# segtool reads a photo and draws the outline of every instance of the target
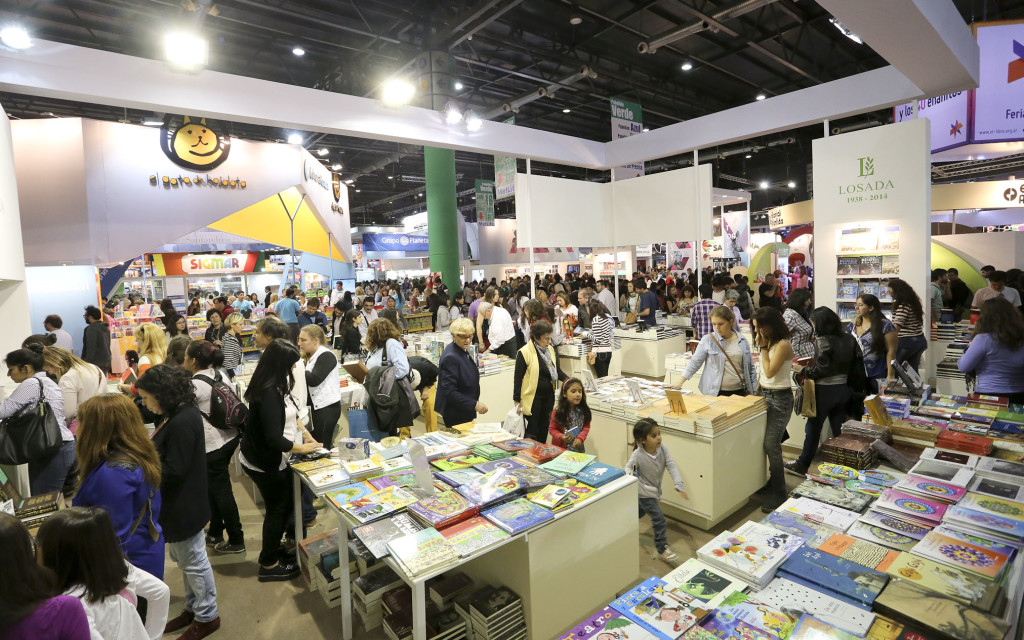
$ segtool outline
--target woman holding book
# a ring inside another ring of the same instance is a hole
[[[974,337],[965,353],[958,362],[958,369],[968,375],[969,381],[974,380],[975,393],[1009,397],[1010,403],[1024,403],[1024,322],[1019,311],[1004,297],[995,297],[985,301],[981,307],[981,314],[976,325]]]
[[[898,344],[895,359],[901,363],[906,362],[908,366],[917,372],[920,366],[921,358],[928,345],[923,329],[923,309],[921,301],[918,295],[908,283],[898,278],[889,280],[888,290],[890,297],[893,301],[893,312],[892,321],[898,333]]]
[[[870,393],[879,393],[879,381],[896,379],[891,362],[896,358],[898,346],[897,330],[893,324],[883,315],[878,297],[870,294],[861,294],[856,301],[856,319],[848,326],[847,331],[856,338],[863,354],[866,373]]]
[[[468,350],[472,343],[474,328],[473,322],[467,318],[458,318],[452,322],[449,328],[453,341],[445,347],[438,364],[437,388],[435,394],[434,410],[442,416],[446,426],[450,428],[455,425],[474,421],[478,414],[485,414],[489,408],[478,400],[480,395],[479,369],[473,357],[469,354]]]

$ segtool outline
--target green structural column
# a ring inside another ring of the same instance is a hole
[[[460,272],[460,253],[458,221],[454,151],[429,147],[424,147],[427,208],[428,216],[428,235],[430,271],[442,273],[442,279],[451,294],[461,289]]]

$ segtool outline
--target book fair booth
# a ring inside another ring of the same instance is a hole
[[[674,389],[690,359],[685,322],[663,318],[652,328],[623,323],[615,329],[611,376],[595,380],[586,359],[590,342],[580,335],[557,346],[563,371],[582,377],[593,416],[585,451],[571,451],[511,433],[501,421],[513,410],[514,359],[473,353],[488,414],[461,425],[440,424],[427,401],[408,438],[386,437],[372,425],[359,367],[348,361],[339,372],[343,410],[331,451],[291,461],[297,552],[306,585],[334,609],[330,629],[345,640],[382,627],[388,636],[421,640],[498,637],[573,640],[644,637],[899,638],[1002,640],[1017,635],[1024,589],[1024,568],[1017,553],[1024,543],[1024,466],[1019,457],[1024,409],[996,396],[966,397],[927,384],[947,356],[934,347],[921,380],[908,375],[903,387],[866,400],[866,415],[850,420],[821,444],[822,462],[761,522],[736,517],[768,479],[764,447],[768,405],[760,395],[704,396],[698,390],[700,372]],[[783,240],[749,233],[749,196],[713,189],[711,165],[698,163],[695,149],[891,105],[975,82],[978,70],[958,54],[964,35],[916,4],[900,9],[900,29],[907,33],[937,30],[958,46],[923,39],[912,58],[890,51],[895,66],[718,114],[602,145],[488,122],[476,141],[446,130],[436,114],[410,108],[386,111],[366,99],[337,94],[284,101],[291,89],[245,79],[246,109],[227,103],[212,113],[244,112],[250,121],[281,120],[276,104],[288,104],[292,120],[325,130],[491,152],[606,170],[692,150],[696,166],[600,183],[535,175],[530,168],[513,176],[517,215],[479,232],[479,264],[460,263],[461,277],[504,278],[571,269],[606,277],[629,275],[639,259],[677,271],[711,265],[760,277],[796,255],[815,268],[814,299],[849,321],[851,302],[862,291],[884,292],[886,279],[898,276],[920,292],[929,290],[931,266],[963,265],[967,282],[978,285],[974,270],[993,246],[1023,256],[1019,234],[932,235],[933,211],[985,207],[996,192],[931,188],[932,129],[926,117],[814,140],[814,200],[772,211],[770,227],[790,229]],[[220,138],[218,165],[187,168],[174,159],[176,137],[215,123],[197,116],[156,129],[77,119],[10,122],[0,114],[0,154],[10,146],[17,176],[0,175],[4,210],[20,211],[20,228],[0,214],[0,247],[25,258],[27,271],[0,253],[0,273],[33,316],[48,308],[25,282],[57,283],[65,267],[74,306],[96,294],[99,281],[158,280],[160,293],[180,304],[190,290],[260,289],[289,281],[295,261],[269,272],[260,252],[155,252],[197,229],[206,228],[318,257],[332,280],[356,280],[346,187],[303,148]],[[687,490],[665,476],[659,504],[668,516],[710,533],[694,557],[638,583],[640,481],[624,471],[635,452],[633,426],[643,417],[656,422]],[[432,331],[428,316],[409,313],[405,352],[436,362],[452,336]],[[308,490],[323,502],[332,525],[303,540],[300,494]],[[118,352],[129,347],[132,327],[159,314],[150,304],[112,325]],[[870,42],[892,35],[849,7],[843,15]],[[399,275],[417,257],[377,257]],[[241,396],[252,373],[252,357],[232,383]],[[790,419],[791,444],[802,441],[804,418]],[[372,121],[335,120],[338,113],[373,113]],[[158,93],[146,99],[171,109],[176,98]],[[220,95],[211,80],[199,75],[196,89]],[[31,329],[22,317],[9,328],[19,336]],[[98,53],[117,75],[117,54]],[[101,275],[95,265],[116,265],[122,273]],[[918,61],[942,59],[941,68],[920,67]],[[65,178],[56,182],[37,179],[56,170]],[[189,333],[199,336],[203,326],[189,318]],[[319,296],[321,280],[301,281]]]

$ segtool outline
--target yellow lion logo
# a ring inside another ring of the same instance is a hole
[[[168,121],[162,129],[161,147],[167,157],[176,164],[187,169],[198,171],[211,171],[227,160],[230,148],[230,138],[221,135],[202,118],[196,123],[190,116],[185,116],[183,123],[178,127],[172,127]]]

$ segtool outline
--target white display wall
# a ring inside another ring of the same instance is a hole
[[[19,202],[14,164],[11,126],[4,110],[0,108],[0,314],[3,330],[0,334],[0,356],[20,347],[21,341],[31,333],[28,292],[25,276],[25,257],[23,252]]]

